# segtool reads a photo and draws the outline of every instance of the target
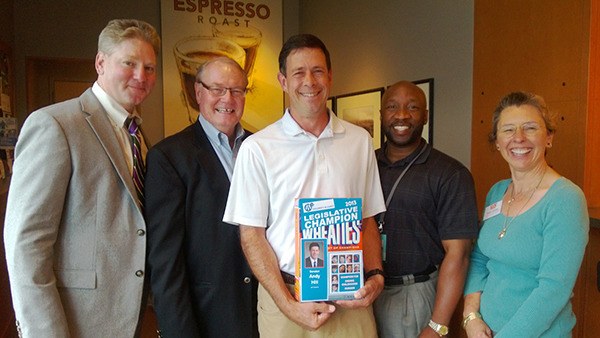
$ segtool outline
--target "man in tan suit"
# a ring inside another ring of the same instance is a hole
[[[141,159],[132,160],[132,154],[145,154],[146,147],[131,148],[129,132],[123,123],[133,120],[141,124],[138,106],[148,95],[156,82],[156,57],[159,51],[160,40],[154,28],[145,22],[134,20],[112,20],[100,34],[95,66],[99,77],[93,86],[77,98],[49,106],[32,113],[25,122],[17,144],[13,175],[9,193],[4,234],[7,262],[18,331],[24,337],[133,337],[137,333],[144,295],[146,232],[142,209],[142,197],[136,190],[132,176]]]

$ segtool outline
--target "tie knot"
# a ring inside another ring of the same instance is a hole
[[[133,135],[137,134],[138,129],[138,125],[135,118],[133,117],[128,117],[125,122],[125,125],[131,135]]]

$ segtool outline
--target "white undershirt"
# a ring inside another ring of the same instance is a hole
[[[124,127],[125,121],[130,115],[126,110],[104,91],[102,87],[95,81],[91,89],[106,112],[108,116],[122,151],[130,173],[131,175],[133,172],[133,162],[132,153],[128,130]],[[147,147],[144,138],[141,138],[142,157],[146,159]],[[136,117],[136,120],[140,126],[143,121],[136,110],[131,115]]]

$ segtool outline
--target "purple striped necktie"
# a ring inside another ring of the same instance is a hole
[[[133,174],[132,176],[134,185],[137,193],[140,206],[143,210],[144,200],[143,189],[144,185],[145,167],[144,160],[142,156],[141,145],[141,134],[135,118],[126,118],[125,124],[129,134],[133,160]]]

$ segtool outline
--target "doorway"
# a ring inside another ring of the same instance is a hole
[[[42,107],[71,98],[77,97],[93,84],[97,77],[93,59],[68,59],[46,58],[27,58],[26,62],[27,96],[27,112],[30,113]]]

